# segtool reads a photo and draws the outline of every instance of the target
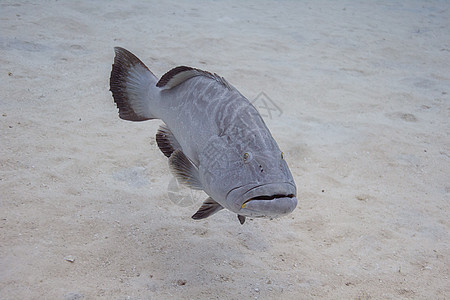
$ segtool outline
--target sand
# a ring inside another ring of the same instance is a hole
[[[0,299],[420,299],[442,299],[450,297],[450,207],[450,71],[450,3],[445,1],[163,1],[35,1],[0,1],[0,145]],[[158,77],[176,65],[189,65],[221,74],[257,106],[286,157],[298,187],[299,206],[291,215],[277,220],[253,219],[240,226],[235,214],[224,210],[205,220],[195,221],[190,218],[206,196],[180,190],[180,197],[193,196],[175,204],[168,194],[168,186],[172,179],[165,158],[154,143],[159,120],[137,123],[120,120],[108,88],[114,46],[124,46],[142,59]]]

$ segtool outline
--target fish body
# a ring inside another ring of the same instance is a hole
[[[282,153],[260,115],[251,103],[236,89],[220,76],[194,68],[183,66],[172,69],[159,79],[132,53],[122,48],[115,47],[115,57],[110,80],[110,89],[118,109],[120,118],[131,121],[142,121],[160,118],[165,123],[158,131],[156,137],[159,148],[168,159],[170,169],[181,182],[194,189],[204,190],[209,197],[193,216],[194,220],[205,218],[224,208],[238,214],[239,220],[243,225],[246,217],[277,217],[285,215],[293,211],[297,205],[296,186]]]

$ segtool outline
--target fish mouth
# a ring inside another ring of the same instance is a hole
[[[249,187],[242,187],[239,198],[235,201],[235,209],[238,214],[251,217],[279,217],[288,214],[294,210],[297,204],[296,191],[295,183],[287,182],[283,182],[279,183],[270,183]]]
[[[250,201],[261,200],[272,200],[282,198],[293,198],[296,196],[293,194],[287,194],[289,195],[281,194],[275,194],[275,195],[268,196],[270,195],[263,195],[251,198],[245,201],[241,206],[241,208],[245,208],[246,204],[250,202]]]

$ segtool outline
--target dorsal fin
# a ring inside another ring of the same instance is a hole
[[[200,75],[198,71],[195,69],[190,67],[184,66],[179,66],[177,67],[172,69],[163,75],[157,83],[156,86],[159,87],[166,89],[170,89],[193,77],[198,76]]]
[[[229,84],[224,78],[214,73],[214,74],[209,72],[194,68],[185,66],[179,66],[172,69],[162,76],[158,82],[157,82],[156,86],[165,89],[170,89],[178,85],[191,78],[198,76],[204,76],[212,79],[217,81],[230,90],[234,90],[234,87]]]

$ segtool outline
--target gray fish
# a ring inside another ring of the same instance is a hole
[[[296,188],[293,178],[280,150],[260,115],[252,104],[238,91],[222,77],[202,70],[184,66],[176,67],[165,74],[158,80],[152,72],[132,53],[122,48],[115,47],[115,56],[110,79],[110,89],[119,111],[119,118],[130,121],[142,121],[160,118],[166,125],[161,126],[156,135],[157,144],[169,161],[169,167],[178,180],[191,188],[205,191],[209,196],[192,218],[203,219],[225,208],[237,214],[241,224],[245,223],[245,217],[280,217],[293,211],[297,205]]]

